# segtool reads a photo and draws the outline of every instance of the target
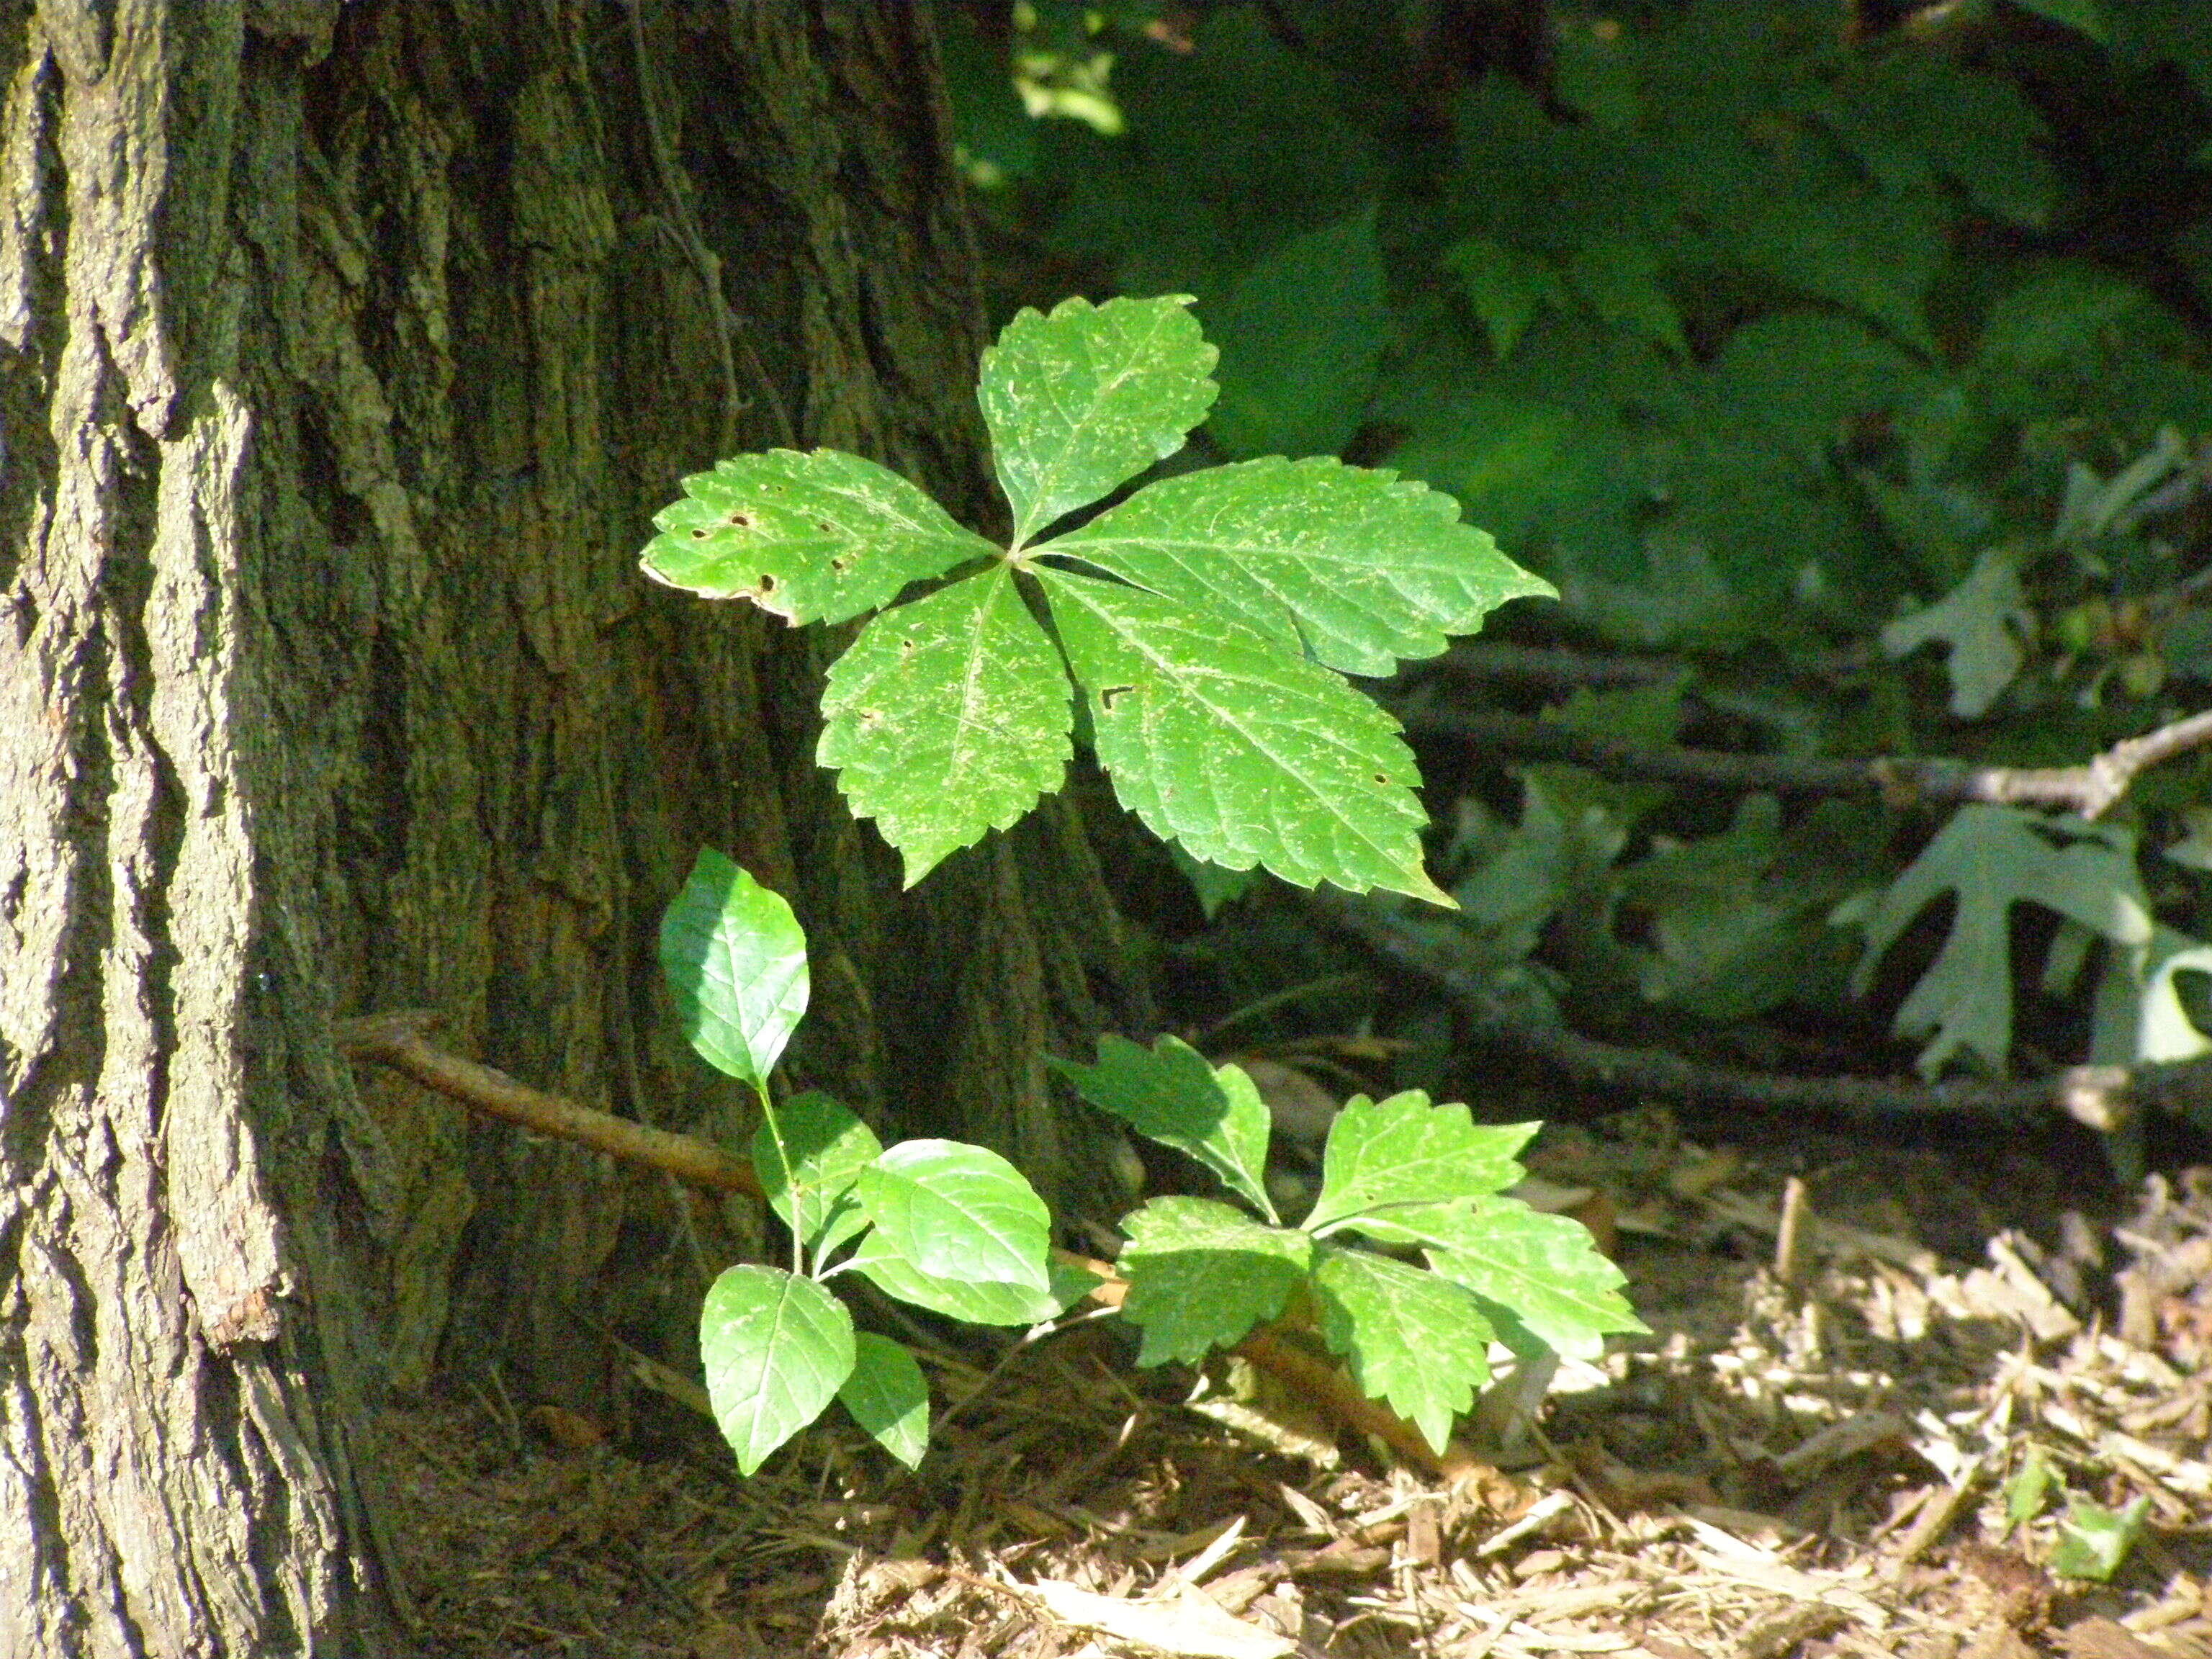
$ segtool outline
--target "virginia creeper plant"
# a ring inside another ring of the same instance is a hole
[[[1348,1102],[1328,1137],[1320,1194],[1295,1227],[1279,1216],[1264,1184],[1271,1119],[1249,1078],[1169,1036],[1150,1049],[1109,1036],[1092,1066],[1055,1062],[1086,1097],[1143,1135],[1196,1159],[1241,1206],[1201,1196],[1158,1196],[1123,1219],[1124,1315],[1140,1328],[1139,1364],[1197,1360],[1278,1317],[1315,1328],[1359,1387],[1416,1424],[1437,1450],[1486,1377],[1493,1338],[1521,1354],[1595,1355],[1607,1332],[1642,1330],[1619,1291],[1623,1278],[1580,1225],[1503,1195],[1522,1172],[1514,1157],[1537,1126],[1476,1126],[1464,1104],[1434,1105],[1420,1091]],[[660,953],[686,1034],[701,1056],[755,1091],[763,1117],[750,1149],[770,1208],[790,1234],[790,1267],[732,1266],[709,1288],[700,1325],[702,1364],[716,1419],[746,1474],[836,1401],[880,1444],[911,1467],[927,1449],[928,1393],[920,1365],[899,1342],[859,1329],[830,1281],[856,1273],[890,1297],[969,1323],[1032,1326],[1066,1312],[1099,1281],[1050,1254],[1048,1209],[1014,1168],[987,1149],[937,1139],[884,1146],[851,1110],[817,1091],[776,1101],[769,1077],[808,1001],[805,935],[786,902],[710,848],[665,916]],[[1418,1252],[1426,1269],[1366,1246]]]
[[[740,454],[684,482],[684,497],[661,513],[641,564],[655,580],[713,599],[744,598],[793,623],[841,623],[875,613],[830,673],[818,759],[838,772],[848,804],[902,852],[909,885],[952,851],[1014,822],[1062,781],[1079,724],[1124,805],[1196,859],[1232,871],[1261,866],[1292,883],[1394,890],[1449,905],[1422,867],[1417,769],[1393,719],[1342,677],[1390,675],[1401,659],[1434,655],[1506,599],[1553,592],[1461,519],[1453,499],[1384,471],[1273,457],[1160,477],[1072,528],[1060,528],[1178,450],[1214,402],[1216,356],[1179,295],[1022,311],[984,355],[978,392],[1013,533],[1003,548],[958,524],[915,485],[870,460],[832,450]]]

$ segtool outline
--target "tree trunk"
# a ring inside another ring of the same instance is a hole
[[[791,1068],[882,1121],[997,1144],[1081,1209],[1103,1162],[1048,1095],[1041,1056],[1147,1015],[1079,824],[1057,807],[951,861],[913,893],[812,763],[820,666],[836,645],[647,584],[635,558],[678,477],[732,450],[790,443],[851,447],[920,477],[971,522],[994,528],[971,388],[981,323],[924,7],[787,0],[0,0],[0,1655],[405,1653],[405,1589],[380,1568],[375,1404],[447,1367],[498,1367],[511,1395],[611,1409],[605,1328],[673,1348],[734,1236],[654,1181],[480,1121],[386,1074],[350,1074],[331,1044],[333,1017],[410,1006],[444,1010],[448,1043],[538,1085],[664,1126],[742,1135],[741,1106],[673,1031],[653,949],[659,914],[706,842],[792,896],[813,941],[815,1006]]]

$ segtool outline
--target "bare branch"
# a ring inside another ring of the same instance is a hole
[[[493,1068],[446,1053],[428,1042],[423,1034],[440,1022],[441,1016],[428,1011],[405,1011],[333,1023],[334,1036],[340,1050],[352,1056],[374,1060],[485,1114],[639,1164],[663,1170],[695,1186],[761,1196],[761,1185],[750,1164],[702,1139],[651,1127],[537,1091]]]
[[[1413,732],[1450,735],[1520,757],[1569,762],[1617,780],[1648,779],[1785,794],[1880,795],[1893,802],[1984,803],[2054,807],[2094,820],[2120,799],[2142,770],[2212,741],[2212,710],[2123,741],[2080,766],[2037,769],[1978,766],[1945,758],[1898,757],[1843,760],[1679,748],[1653,749],[1524,715],[1415,707],[1402,711],[1401,720]]]
[[[1373,903],[1325,890],[1305,896],[1317,915],[1387,964],[1439,990],[1470,1019],[1480,1039],[1540,1059],[1583,1087],[1727,1103],[1760,1110],[1832,1113],[1856,1118],[1938,1114],[2024,1119],[2054,1108],[2103,1133],[2117,1133],[2152,1100],[2176,1108],[2212,1100],[2212,1059],[2131,1066],[2075,1066],[2043,1079],[2002,1082],[1958,1079],[1930,1083],[1858,1077],[1802,1077],[1701,1065],[1669,1052],[1603,1042],[1576,1033],[1542,1006],[1521,1003],[1500,993],[1478,974]]]

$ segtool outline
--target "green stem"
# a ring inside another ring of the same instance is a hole
[[[780,1163],[787,1177],[793,1164],[765,1079],[754,1084],[765,1124],[776,1147]],[[793,1273],[797,1276],[806,1277],[804,1242],[796,1226],[791,1228]]]

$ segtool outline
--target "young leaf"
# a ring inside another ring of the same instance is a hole
[[[857,1358],[837,1397],[860,1427],[908,1468],[917,1468],[927,1446],[929,1394],[926,1379],[910,1352],[901,1344],[872,1333],[859,1331],[855,1336]]]
[[[840,769],[842,787],[855,816],[875,818],[884,838],[902,852],[909,888],[951,851],[1016,821],[1061,781],[1071,750],[1072,696],[1058,654],[1016,590],[1011,569],[1002,565],[874,617],[830,671],[817,758],[822,765]]]
[[[1399,1206],[1429,1204],[1495,1192],[1519,1179],[1522,1171],[1514,1158],[1540,1126],[1532,1123],[1508,1126],[1476,1126],[1464,1103],[1432,1104],[1424,1091],[1408,1091],[1377,1102],[1358,1094],[1346,1102],[1335,1118],[1324,1152],[1322,1188],[1303,1226],[1316,1234],[1358,1215]]]
[[[1489,1377],[1487,1348],[1492,1332],[1475,1299],[1459,1285],[1371,1252],[1319,1244],[1313,1278],[1323,1337],[1331,1350],[1343,1357],[1356,1384],[1370,1397],[1383,1399],[1401,1416],[1416,1424],[1439,1454],[1447,1448],[1452,1418],[1468,1409]]]
[[[1148,1366],[1174,1360],[1197,1362],[1212,1350],[1238,1342],[1256,1323],[1279,1316],[1291,1290],[1305,1279],[1313,1243],[1302,1232],[1261,1224],[1229,1206],[1200,1197],[1158,1197],[1121,1219],[1129,1241],[1117,1263],[1130,1285],[1121,1310],[1144,1333],[1137,1363]]]
[[[1444,650],[1448,635],[1474,633],[1489,611],[1518,595],[1554,595],[1555,589],[1506,559],[1489,535],[1462,522],[1453,498],[1384,470],[1352,467],[1324,457],[1294,462],[1273,457],[1177,475],[1151,483],[1084,526],[1035,550],[1038,555],[1066,552],[1200,612],[1224,611],[1280,644],[1346,673],[1380,678],[1395,672],[1400,659],[1432,656]]]
[[[775,1123],[763,1122],[750,1139],[750,1158],[772,1212],[811,1247],[825,1248],[824,1235],[839,1207],[838,1200],[854,1187],[860,1170],[875,1161],[883,1150],[878,1137],[854,1113],[824,1093],[808,1090],[775,1109]],[[858,1203],[848,1199],[844,1211],[858,1218]]]
[[[807,1006],[810,986],[804,933],[787,902],[716,850],[702,849],[688,882],[665,913],[660,931],[660,957],[684,1033],[700,1055],[722,1072],[760,1089],[765,1083]]]
[[[1644,1330],[1620,1290],[1626,1275],[1596,1248],[1589,1230],[1571,1217],[1542,1213],[1517,1200],[1493,1198],[1393,1212],[1376,1222],[1355,1222],[1358,1230],[1384,1243],[1422,1244],[1432,1270],[1476,1296],[1502,1339],[1519,1352],[1534,1341],[1570,1358],[1595,1359],[1602,1352],[1604,1334]]]
[[[1117,298],[1097,307],[1080,297],[1064,300],[1048,317],[1025,307],[983,354],[978,397],[992,439],[996,471],[1013,513],[1016,548],[1070,510],[1091,503],[1178,448],[1213,402],[1218,388],[1207,377],[1218,356],[1187,311],[1190,295],[1170,295],[1151,299]]]
[[[2017,1528],[2041,1513],[2057,1477],[2051,1467],[2037,1449],[2031,1446],[2021,1466],[2002,1488],[2008,1524]]]
[[[745,598],[792,623],[842,622],[887,605],[910,582],[941,574],[999,549],[959,525],[915,484],[874,463],[839,451],[774,451],[722,459],[714,471],[684,479],[686,495],[655,517],[660,532],[641,556],[644,571],[659,581],[712,599]]]
[[[2141,1532],[2149,1503],[2148,1496],[2139,1496],[2115,1511],[2087,1501],[2074,1502],[2061,1525],[2050,1562],[2051,1571],[2063,1577],[2107,1581],[2124,1561]]]
[[[1053,1263],[1051,1288],[1041,1291],[1028,1286],[997,1281],[970,1281],[933,1276],[916,1269],[879,1233],[872,1233],[860,1242],[848,1264],[890,1297],[968,1323],[1004,1326],[1031,1326],[1055,1317],[1084,1298],[1099,1281],[1094,1276]]]
[[[1312,887],[1325,880],[1357,892],[1381,887],[1448,907],[1453,902],[1423,871],[1419,836],[1427,819],[1413,792],[1419,771],[1391,717],[1329,671],[1288,652],[1240,623],[1194,611],[1141,589],[1077,576],[1036,566],[1077,679],[1088,694],[1097,757],[1112,778],[1117,798],[1160,836],[1179,840],[1194,856],[1232,870],[1260,863],[1293,884]]]
[[[1007,1283],[1043,1292],[1048,1285],[1049,1213],[1024,1178],[1007,1160],[986,1148],[942,1139],[915,1139],[893,1146],[860,1174],[857,1190],[863,1206],[888,1246],[923,1273],[941,1279]]]
[[[725,1270],[708,1291],[701,1316],[701,1351],[708,1391],[718,1424],[736,1455],[741,1473],[749,1476],[789,1437],[815,1420],[837,1393],[854,1367],[856,1353],[854,1327],[845,1306],[817,1284],[775,1268],[739,1265]]]
[[[1267,1106],[1242,1070],[1231,1065],[1213,1069],[1198,1052],[1172,1035],[1162,1035],[1152,1050],[1109,1033],[1099,1040],[1097,1065],[1086,1066],[1050,1056],[1048,1063],[1068,1079],[1088,1102],[1124,1121],[1148,1139],[1184,1152],[1212,1170],[1231,1191],[1273,1220],[1273,1211],[1266,1192],[1265,1172],[1271,1121]]]

